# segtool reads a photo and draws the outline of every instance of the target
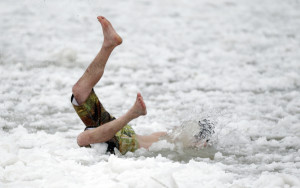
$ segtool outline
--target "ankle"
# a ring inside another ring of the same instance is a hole
[[[132,120],[138,118],[140,116],[136,111],[133,106],[127,113],[128,117]]]
[[[102,46],[101,50],[103,50],[110,53],[113,51],[116,46],[112,45],[110,45],[103,43]]]

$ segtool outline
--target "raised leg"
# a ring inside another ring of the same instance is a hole
[[[100,16],[96,18],[98,19],[98,20],[101,24],[104,37],[104,40],[101,49],[95,58],[92,62],[88,67],[85,72],[82,76],[72,88],[72,92],[76,100],[79,105],[83,103],[86,100],[90,93],[92,89],[97,83],[101,78],[104,72],[105,66],[108,59],[110,55],[114,48],[122,43],[122,39],[116,32],[109,21],[105,18],[101,16]]]
[[[101,24],[104,36],[104,40],[101,48],[99,52],[95,58],[92,62],[88,67],[85,72],[82,76],[73,87],[72,90],[74,96],[78,104],[81,105],[88,97],[92,89],[98,82],[104,74],[104,70],[108,59],[114,48],[122,43],[122,39],[116,32],[109,21],[105,18],[101,16],[96,17]],[[119,118],[115,120],[102,125],[94,129],[91,129],[83,132],[78,136],[77,141],[79,146],[84,146],[96,143],[105,142],[109,140],[120,130],[132,120],[142,115],[146,115],[147,113],[146,106],[140,93],[138,93],[137,96],[136,101],[132,108],[125,114]],[[162,136],[166,134],[165,132],[158,132],[151,135],[144,136],[138,135],[136,137],[141,147],[148,148]]]
[[[102,125],[94,129],[87,130],[83,132],[78,136],[77,141],[78,145],[81,146],[85,146],[91,144],[103,142],[105,142],[109,140],[120,130],[132,120],[142,115],[146,115],[147,113],[146,106],[140,93],[138,93],[137,96],[136,101],[132,108],[125,114],[119,118],[115,120]]]

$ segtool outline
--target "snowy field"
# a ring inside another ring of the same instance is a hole
[[[67,187],[73,188],[104,187],[172,188],[211,187],[255,188],[264,187],[300,187],[300,0],[113,0],[109,1],[99,0],[72,1],[68,0],[0,0],[0,93],[0,188]],[[146,134],[158,131],[169,131],[180,126],[184,120],[199,120],[203,118],[209,118],[215,122],[215,132],[208,147],[200,150],[182,147],[181,143],[170,143],[164,140],[153,145],[149,151],[142,149],[124,156],[105,154],[106,144],[97,144],[90,148],[79,148],[76,143],[76,137],[83,130],[84,126],[75,113],[70,102],[71,88],[97,53],[102,43],[102,31],[96,17],[101,14],[109,19],[123,39],[123,44],[116,49],[110,58],[104,77],[94,89],[107,110],[118,118],[134,103],[136,93],[140,91],[144,97],[148,110],[148,115],[135,120],[131,124],[138,134]]]

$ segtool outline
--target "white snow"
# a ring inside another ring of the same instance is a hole
[[[299,0],[251,0],[199,0],[195,1],[181,0],[125,0],[99,1],[43,0],[7,1],[1,0],[0,5],[0,93],[0,187],[16,188],[23,187],[150,187],[285,187],[300,187],[300,4]],[[181,125],[182,121],[190,118],[195,120],[207,117],[217,121],[215,132],[208,148],[198,150],[182,147],[181,143],[170,143],[164,140],[153,145],[149,151],[143,149],[124,155],[105,155],[106,144],[96,144],[91,148],[79,148],[76,143],[76,137],[83,130],[84,126],[73,110],[70,102],[71,88],[97,53],[103,40],[101,28],[95,17],[102,14],[109,19],[123,38],[123,44],[116,49],[109,60],[105,74],[95,90],[107,110],[117,117],[124,113],[133,103],[137,92],[142,92],[148,109],[148,115],[135,120],[131,124],[138,134],[146,134],[157,131],[169,131]]]

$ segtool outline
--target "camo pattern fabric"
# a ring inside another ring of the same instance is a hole
[[[78,106],[72,103],[75,110],[78,115],[82,121],[86,126],[85,130],[89,129],[90,128],[95,128],[111,121],[115,120],[116,118],[109,114],[102,105],[94,91],[93,89],[86,101],[82,104]],[[128,151],[134,151],[139,148],[137,147],[139,146],[137,141],[135,138],[135,133],[131,126],[127,125],[126,125],[119,131],[116,134],[111,140],[107,141],[108,147],[107,151],[111,153],[114,153],[114,147],[115,147],[123,154],[124,154]],[[71,101],[72,102],[74,96],[72,94]]]
[[[78,106],[73,104],[73,106],[76,112],[87,128],[92,127],[97,127],[101,125],[109,122],[115,119],[115,118],[108,113],[100,102],[97,96],[94,91],[93,89],[85,102],[81,105]],[[74,96],[72,94],[72,100]]]
[[[136,135],[132,127],[128,125],[125,125],[121,130],[117,132],[115,136],[118,142],[119,148],[118,148],[121,153],[124,154],[129,151],[133,152],[139,148],[139,146],[138,142],[136,138]]]

